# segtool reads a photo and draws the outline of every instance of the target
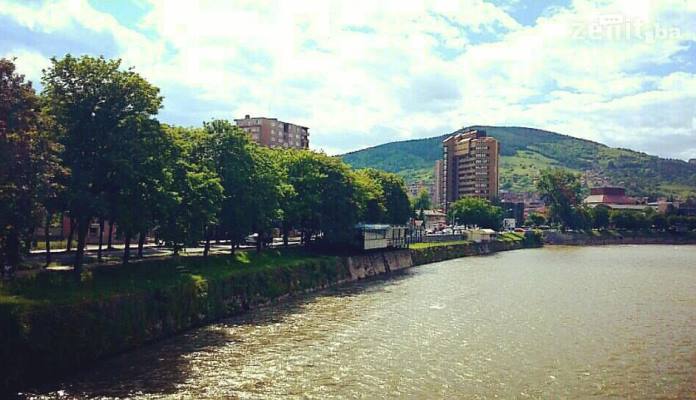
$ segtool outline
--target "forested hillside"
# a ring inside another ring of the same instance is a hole
[[[614,148],[598,143],[552,132],[532,128],[516,127],[474,126],[465,129],[474,128],[485,129],[488,134],[501,142],[501,188],[514,191],[533,191],[534,180],[540,170],[550,167],[562,167],[585,175],[590,185],[605,182],[625,186],[630,194],[647,196],[668,195],[678,195],[684,197],[696,194],[696,166],[680,160],[665,159],[626,149]],[[447,135],[429,138],[389,143],[345,154],[341,157],[355,168],[372,167],[400,174],[408,181],[432,181],[434,161],[442,156],[441,142]]]

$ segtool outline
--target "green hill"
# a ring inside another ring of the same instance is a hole
[[[532,191],[535,178],[540,170],[550,167],[560,167],[584,174],[589,186],[605,183],[624,186],[630,195],[641,196],[676,195],[683,197],[696,194],[696,165],[679,160],[666,159],[626,149],[612,148],[599,143],[538,129],[519,127],[472,126],[463,129],[477,128],[486,130],[488,135],[497,138],[501,144],[501,189],[515,191]],[[400,174],[409,182],[422,180],[432,182],[434,161],[442,156],[441,142],[447,135],[429,138],[389,143],[341,155],[344,161],[356,168],[372,167]]]

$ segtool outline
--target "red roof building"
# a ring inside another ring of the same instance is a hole
[[[640,210],[646,209],[647,205],[645,204],[640,204],[636,199],[625,196],[625,189],[620,187],[614,187],[604,186],[604,187],[590,188],[590,195],[584,200],[584,204],[593,207],[601,205],[613,209]]]
[[[610,187],[598,187],[590,189],[590,195],[584,201],[584,203],[590,205],[607,204],[628,205],[637,203],[633,200],[625,195],[625,189],[620,187]]]

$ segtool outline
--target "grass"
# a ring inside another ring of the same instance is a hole
[[[498,240],[504,241],[507,242],[513,242],[520,241],[524,240],[524,235],[520,233],[514,232],[504,232],[498,235]]]
[[[696,187],[680,184],[676,184],[664,183],[659,185],[659,189],[663,192],[668,193],[673,193],[683,198],[687,198],[690,196],[696,196]]]
[[[521,150],[516,152],[514,156],[502,156],[500,159],[500,187],[517,192],[531,191],[535,191],[534,182],[536,178],[542,170],[549,168],[561,166],[558,161],[533,151],[525,150]],[[572,172],[580,172],[571,169]]]
[[[43,304],[64,304],[108,298],[117,295],[127,295],[192,281],[201,282],[244,275],[251,271],[296,266],[306,262],[324,259],[333,259],[333,257],[311,253],[303,249],[273,249],[259,254],[252,252],[239,252],[233,257],[229,255],[219,255],[211,256],[206,260],[201,257],[184,257],[140,262],[126,266],[100,266],[85,272],[79,282],[70,271],[41,273],[34,277],[0,283],[0,304],[20,304],[28,306]]]
[[[456,241],[432,242],[413,243],[408,246],[412,249],[422,249],[436,247],[455,245],[464,245],[471,244],[471,242],[466,240],[460,240]]]

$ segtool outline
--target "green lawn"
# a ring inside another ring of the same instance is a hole
[[[524,236],[522,233],[514,232],[504,232],[498,235],[498,240],[509,242],[520,241],[524,240]]]
[[[408,246],[412,249],[422,249],[426,248],[446,246],[453,245],[462,245],[471,244],[471,242],[466,240],[459,240],[457,241],[434,242],[413,243]]]
[[[283,249],[281,250],[267,250],[260,254],[252,252],[239,252],[233,257],[229,255],[215,255],[206,260],[201,257],[182,257],[140,262],[125,266],[120,265],[95,267],[83,273],[82,279],[78,282],[70,271],[59,272],[55,271],[41,273],[34,277],[0,283],[0,305],[11,303],[28,305],[46,303],[71,303],[106,298],[116,295],[136,293],[192,281],[204,283],[209,280],[222,279],[237,275],[241,276],[251,271],[296,266],[306,262],[334,258],[330,256],[314,254],[302,249]]]

